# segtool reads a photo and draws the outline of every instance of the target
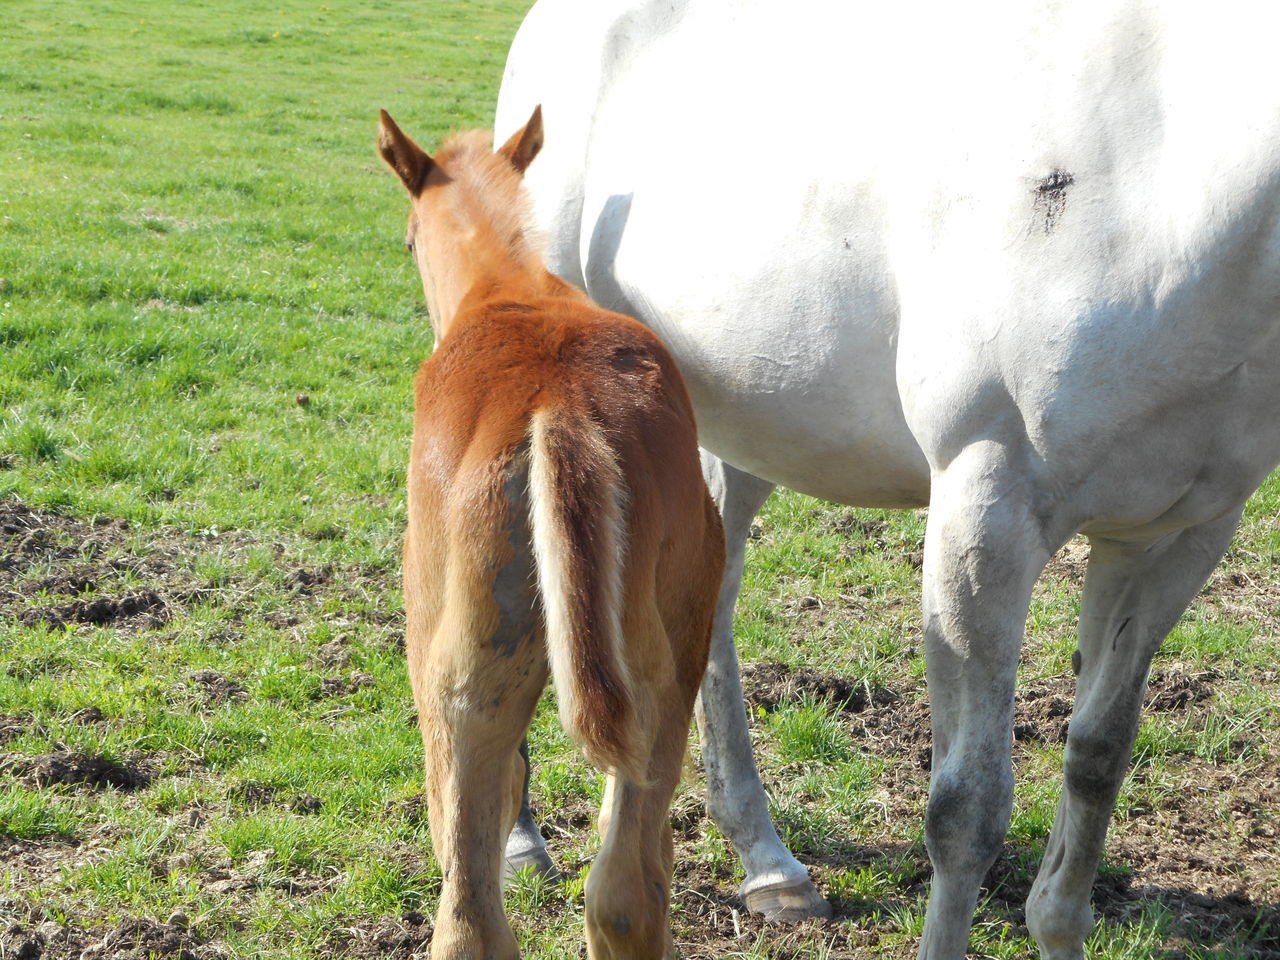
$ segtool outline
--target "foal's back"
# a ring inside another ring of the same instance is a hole
[[[690,443],[696,449],[691,405],[676,367],[665,347],[646,327],[627,317],[597,308],[574,295],[565,293],[510,300],[481,301],[460,310],[455,331],[421,367],[417,383],[417,403],[432,410],[430,420],[418,428],[439,437],[439,442],[469,448],[483,436],[485,449],[473,448],[478,455],[518,444],[526,436],[531,416],[538,410],[574,410],[586,413],[621,440],[642,440],[657,464],[670,463],[673,469],[686,462]],[[680,457],[663,456],[675,446],[680,447]],[[639,449],[618,451],[627,457],[640,455]]]

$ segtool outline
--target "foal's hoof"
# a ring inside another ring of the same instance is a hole
[[[766,921],[786,924],[795,923],[812,918],[829,918],[832,914],[832,906],[818,892],[812,881],[806,878],[768,884],[754,889],[744,889],[740,894],[750,912],[762,915]]]
[[[504,859],[503,880],[504,888],[511,885],[519,876],[535,876],[541,878],[546,883],[560,883],[565,877],[558,871],[545,848],[533,848]]]

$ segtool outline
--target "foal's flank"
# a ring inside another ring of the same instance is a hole
[[[527,202],[521,177],[542,146],[542,114],[536,109],[527,125],[494,153],[484,132],[454,134],[431,158],[382,112],[378,149],[413,198],[406,242],[416,258],[437,337],[437,349],[422,365],[415,384],[416,416],[408,478],[409,516],[404,562],[408,662],[426,756],[426,786],[433,843],[444,877],[432,948],[433,958],[510,958],[519,955],[500,897],[503,844],[519,810],[525,766],[518,750],[549,672],[556,688],[563,724],[591,761],[610,775],[599,823],[603,841],[585,890],[588,952],[592,958],[655,958],[673,955],[667,915],[673,853],[668,810],[680,772],[691,714],[705,665],[724,555],[721,523],[701,476],[692,408],[679,372],[664,345],[641,323],[597,307],[584,294],[548,273],[526,230]]]

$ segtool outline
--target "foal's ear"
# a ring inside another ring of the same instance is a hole
[[[537,105],[534,109],[530,119],[523,128],[515,133],[497,152],[508,159],[519,173],[523,175],[542,147],[544,142],[541,106]]]
[[[402,132],[391,117],[385,110],[381,110],[378,140],[378,150],[383,159],[400,178],[410,194],[416,196],[420,191],[434,162],[412,139]]]

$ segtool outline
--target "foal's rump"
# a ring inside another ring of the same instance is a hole
[[[594,310],[571,321],[557,311],[524,310],[459,319],[458,328],[423,366],[418,382],[419,418],[411,469],[411,488],[442,484],[436,495],[416,496],[421,508],[432,499],[446,515],[448,564],[422,572],[429,577],[460,568],[474,607],[497,610],[498,618],[476,614],[486,636],[472,641],[511,651],[531,637],[543,640],[564,726],[594,766],[640,784],[646,779],[653,670],[671,678],[705,662],[705,649],[683,658],[663,627],[670,610],[688,601],[664,603],[662,585],[674,575],[687,590],[690,573],[657,567],[716,567],[716,556],[667,555],[669,541],[719,544],[718,519],[701,482],[688,399],[666,351],[651,333],[629,319]],[[631,662],[644,664],[645,682],[638,687],[632,678]]]

